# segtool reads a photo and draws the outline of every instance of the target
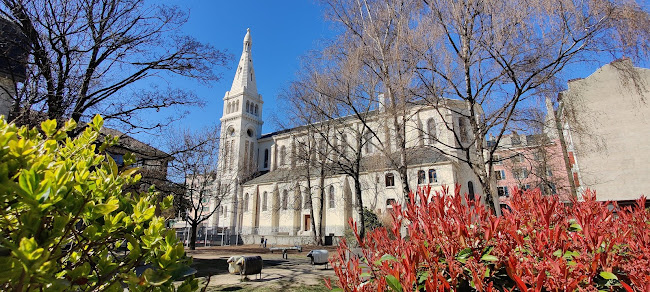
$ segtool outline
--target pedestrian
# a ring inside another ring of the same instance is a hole
[[[263,243],[265,249],[267,246],[267,239],[264,239],[264,245]]]
[[[265,241],[264,237],[261,238],[260,247],[265,247]]]

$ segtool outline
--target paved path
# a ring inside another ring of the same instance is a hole
[[[299,253],[295,251],[289,252],[288,259],[282,259],[282,253],[270,253],[267,249],[259,248],[259,246],[251,245],[247,246],[217,247],[198,248],[196,251],[187,251],[194,259],[193,265],[198,271],[197,276],[204,277],[208,275],[212,275],[210,279],[210,286],[217,285],[229,285],[242,284],[240,275],[233,275],[228,273],[226,260],[231,256],[236,255],[242,255],[251,256],[258,255],[262,257],[264,261],[264,266],[261,280],[253,275],[249,276],[250,281],[246,282],[249,287],[267,286],[280,281],[287,281],[296,285],[319,285],[324,278],[335,278],[335,275],[330,266],[326,271],[324,266],[311,266],[306,255],[311,249],[322,249],[322,247],[306,247]],[[329,247],[331,257],[335,252],[334,248]]]

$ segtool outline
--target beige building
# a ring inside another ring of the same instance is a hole
[[[320,178],[313,166],[309,169],[301,158],[311,155],[313,161],[334,161],[342,157],[322,156],[314,150],[304,150],[304,145],[323,145],[323,138],[310,134],[308,125],[268,134],[261,134],[263,100],[257,89],[251,52],[252,40],[249,30],[244,39],[244,47],[231,89],[224,96],[224,109],[221,120],[222,127],[218,176],[221,180],[221,189],[231,191],[218,211],[207,222],[213,229],[224,230],[232,237],[247,243],[258,243],[261,235],[268,239],[269,244],[305,244],[311,242],[312,217],[309,202],[314,201],[314,217],[319,218],[320,201],[315,197],[318,193]],[[444,184],[450,187],[453,193],[455,183],[461,183],[461,191],[481,195],[481,187],[473,173],[465,164],[441,154],[433,148],[474,142],[467,130],[468,121],[459,114],[467,111],[465,103],[446,99],[438,109],[424,105],[413,105],[408,109],[407,130],[407,159],[409,183],[411,188],[421,185],[430,185],[439,191]],[[356,149],[357,141],[369,141],[363,144],[362,151],[360,188],[362,192],[363,205],[377,213],[383,213],[392,207],[391,202],[403,202],[402,188],[398,173],[389,167],[373,137],[359,139],[361,122],[352,116],[334,120],[336,129],[327,138],[331,144],[342,149]],[[329,239],[343,236],[349,217],[356,218],[355,183],[351,177],[341,172],[329,169],[322,180],[325,192],[322,226],[317,225]],[[384,111],[380,108],[371,113],[368,125],[388,141],[395,131],[387,125]],[[446,127],[444,123],[453,124],[462,141],[456,141],[453,132]],[[308,195],[308,180],[311,186],[313,198]]]
[[[605,65],[586,78],[569,81],[568,90],[561,93],[560,98],[564,104],[563,117],[568,133],[567,138],[568,150],[575,153],[574,175],[578,194],[588,188],[596,191],[598,200],[614,200],[621,201],[638,199],[641,195],[650,196],[650,69],[634,67],[630,59],[621,59]]]

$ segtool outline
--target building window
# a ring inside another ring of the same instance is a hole
[[[305,192],[303,202],[303,209],[309,209],[310,207],[310,203],[311,199],[308,192]]]
[[[385,176],[385,186],[388,187],[394,187],[395,184],[394,179],[394,175],[391,173],[386,173]]]
[[[246,112],[249,113],[250,111],[250,105],[249,101],[246,101],[245,108]]]
[[[551,191],[551,194],[557,194],[557,190],[555,184],[551,182],[549,182],[547,183]]]
[[[494,165],[500,165],[502,164],[501,157],[498,155],[493,155],[493,156],[492,160]]]
[[[365,149],[368,154],[374,153],[374,148],[372,142],[373,135],[372,132],[366,132],[366,134],[364,134]]]
[[[386,202],[386,207],[387,211],[391,211],[393,210],[393,206],[396,202],[396,200],[394,199],[387,199]]]
[[[428,138],[429,144],[432,145],[434,144],[437,138],[436,128],[435,121],[434,119],[429,119],[427,122],[427,126]]]
[[[497,187],[498,195],[498,196],[503,197],[509,197],[509,192],[508,187]]]
[[[522,190],[529,190],[530,188],[530,184],[524,184],[526,185],[521,185],[520,188]]]
[[[249,194],[247,194],[249,193],[245,194],[244,204],[243,208],[244,206],[244,211],[249,211]]]
[[[264,192],[263,194],[262,209],[263,211],[267,211],[268,205],[268,201],[267,203],[268,197],[268,196],[267,192]]]
[[[288,208],[288,191],[286,190],[283,191],[282,204],[282,208],[283,210],[287,210]]]
[[[467,130],[466,119],[462,117],[458,119],[459,131],[459,137],[461,142],[466,142],[469,140],[468,137],[468,132]]]
[[[475,198],[474,186],[472,181],[468,181],[468,191],[469,199],[473,201]]]
[[[340,153],[342,156],[346,156],[348,147],[347,136],[348,135],[344,134],[341,137],[341,149]]]
[[[518,154],[513,157],[514,162],[518,163],[522,163],[524,161],[524,157],[523,154]]]
[[[418,184],[424,184],[425,182],[425,171],[423,170],[419,170],[418,173]]]
[[[209,207],[202,207],[201,211],[202,210],[204,212],[205,212],[209,211]]]
[[[269,155],[269,151],[270,150],[266,149],[264,151],[264,157],[263,168],[268,168]]]
[[[257,117],[258,113],[258,106],[259,105],[255,104],[254,109],[254,113]]]
[[[514,176],[518,179],[524,179],[528,177],[528,170],[524,168],[519,168],[521,169],[515,169],[514,172]]]
[[[285,162],[286,156],[286,148],[284,145],[280,147],[280,165],[283,166],[284,166],[286,161]]]
[[[493,172],[495,173],[494,174],[496,178],[496,180],[505,180],[506,178],[505,171],[503,170],[497,170]]]
[[[330,186],[329,191],[329,208],[335,208],[335,190],[334,186]]]
[[[429,169],[428,172],[429,183],[434,183],[438,182],[436,170],[434,169]]]

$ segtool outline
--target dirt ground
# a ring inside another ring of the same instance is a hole
[[[244,290],[286,290],[291,287],[312,286],[321,286],[324,278],[336,278],[331,266],[327,270],[323,265],[312,266],[307,255],[311,249],[327,249],[331,259],[336,252],[335,247],[329,247],[303,246],[303,252],[288,251],[288,259],[283,259],[281,251],[270,252],[268,248],[262,248],[257,245],[246,245],[242,246],[206,247],[199,247],[194,251],[187,250],[188,255],[193,257],[193,266],[197,271],[197,277],[204,278],[210,276],[209,286],[224,287],[240,287]],[[248,280],[242,281],[241,276],[229,274],[228,269],[227,259],[234,255],[261,256],[264,262],[261,279],[253,275],[248,276]]]

